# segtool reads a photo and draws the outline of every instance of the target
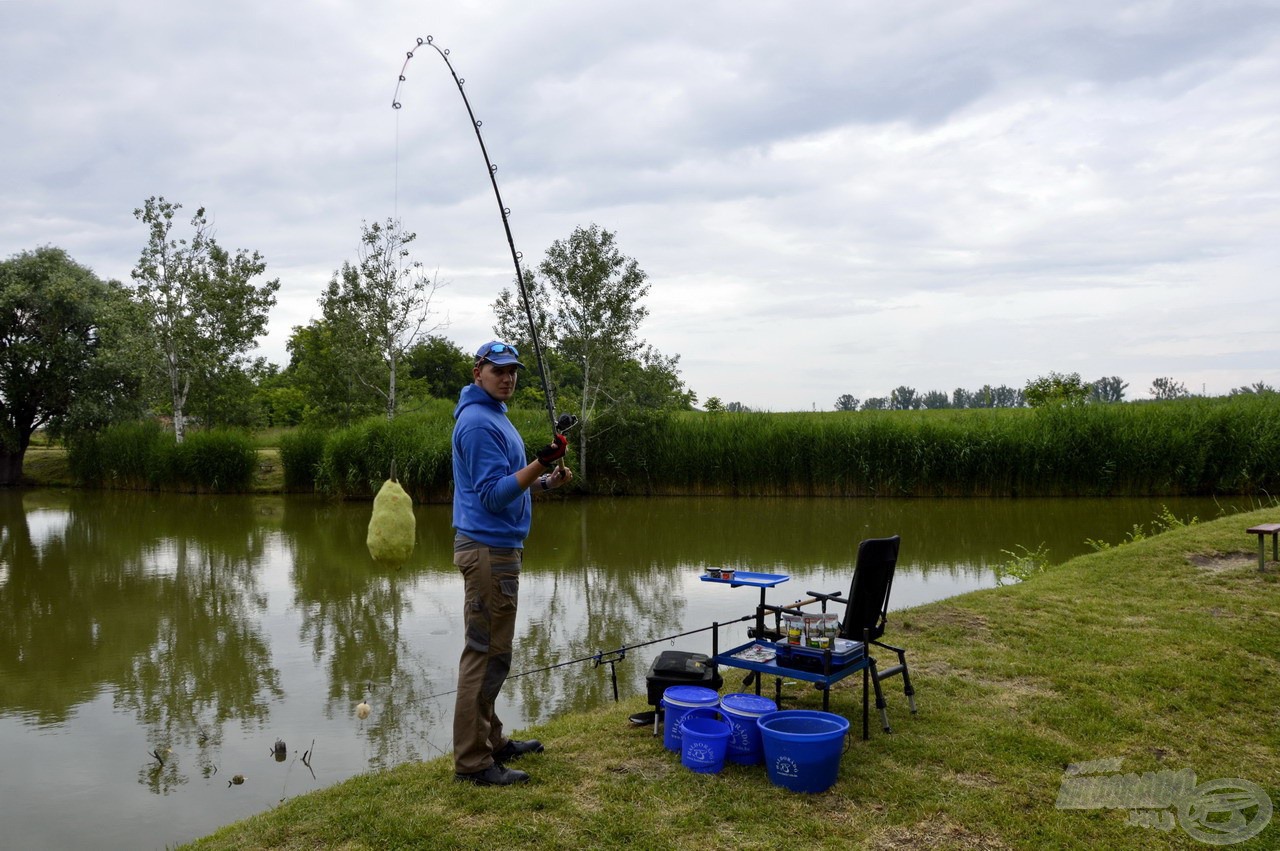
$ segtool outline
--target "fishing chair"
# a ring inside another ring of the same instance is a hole
[[[828,602],[845,604],[845,609],[840,636],[853,641],[862,641],[868,652],[870,675],[884,732],[891,732],[881,685],[882,680],[900,675],[912,715],[917,712],[904,649],[886,644],[878,640],[885,631],[890,593],[900,545],[900,536],[866,539],[859,544],[855,568],[848,597],[839,593],[827,594],[809,591],[810,602],[821,601],[825,613]],[[873,645],[897,654],[898,664],[881,670],[869,654]]]

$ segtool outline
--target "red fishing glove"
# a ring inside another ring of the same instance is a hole
[[[557,461],[564,457],[567,447],[567,439],[561,434],[555,434],[553,442],[545,446],[536,453],[537,460],[547,468],[553,467]]]

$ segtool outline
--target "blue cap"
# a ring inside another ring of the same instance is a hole
[[[490,341],[481,346],[477,351],[475,356],[477,360],[486,360],[495,365],[500,366],[514,364],[523,369],[525,365],[518,360],[519,353],[515,347],[500,341]]]

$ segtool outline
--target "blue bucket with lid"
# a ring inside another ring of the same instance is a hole
[[[714,710],[718,706],[719,696],[717,692],[708,688],[697,686],[670,686],[664,690],[661,703],[664,711],[665,722],[664,729],[664,745],[667,749],[678,753],[682,752],[682,739],[680,724],[686,714],[693,709],[705,708]]]
[[[791,791],[812,793],[823,792],[835,783],[844,746],[844,740],[850,726],[848,720],[836,714],[812,710],[782,710],[760,717],[757,722],[761,732],[766,770],[770,781]]]
[[[758,721],[760,717],[777,710],[776,702],[767,698],[749,693],[733,693],[724,695],[720,700],[720,709],[731,728],[731,736],[728,743],[727,758],[730,762],[747,765],[758,765],[764,760]]]

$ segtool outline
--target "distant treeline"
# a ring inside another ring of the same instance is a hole
[[[628,495],[963,496],[1097,496],[1256,494],[1280,492],[1280,396],[1269,394],[1185,399],[1139,405],[1092,405],[1019,409],[802,413],[746,413],[654,412],[624,420],[604,416],[589,424],[590,474],[576,483],[580,493]],[[397,477],[419,502],[449,500],[451,484],[450,405],[442,402],[420,413],[389,421],[378,416],[344,429],[295,431],[281,437],[286,489],[345,498],[368,498],[390,474],[393,459]],[[178,448],[159,429],[134,426],[110,429],[72,446],[72,469],[86,485],[160,487],[176,482],[202,489],[242,490],[253,470],[248,437],[194,434]],[[513,409],[512,418],[531,452],[547,440],[545,412]]]

